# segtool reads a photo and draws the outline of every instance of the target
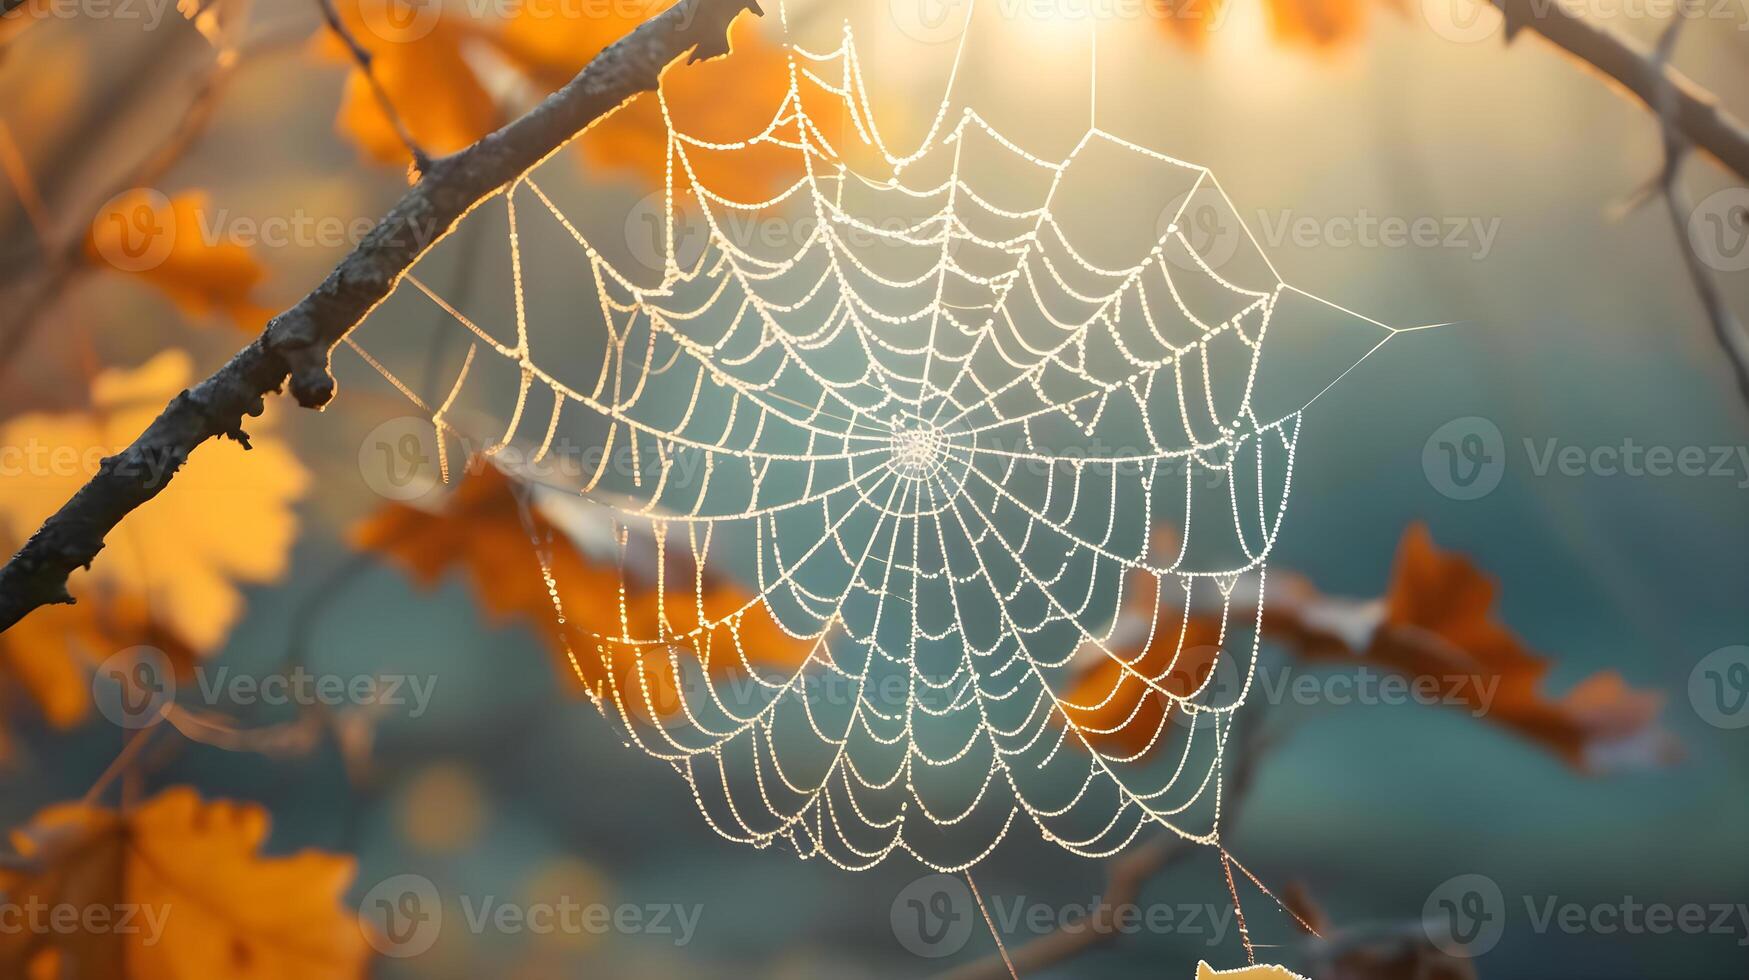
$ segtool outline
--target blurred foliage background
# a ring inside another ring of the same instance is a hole
[[[1485,977],[1740,977],[1749,925],[1702,935],[1535,931],[1522,897],[1593,904],[1749,902],[1749,741],[1690,696],[1697,665],[1713,651],[1749,642],[1743,599],[1749,580],[1749,471],[1663,477],[1537,472],[1527,445],[1744,447],[1749,415],[1695,300],[1669,220],[1657,207],[1619,208],[1662,164],[1657,120],[1539,37],[1451,39],[1451,5],[1330,0],[1233,0],[1190,17],[1114,16],[1101,22],[1101,121],[1127,137],[1211,167],[1249,220],[1457,217],[1498,229],[1490,240],[1429,247],[1338,244],[1324,234],[1265,243],[1282,275],[1392,324],[1459,321],[1392,346],[1321,400],[1301,439],[1296,507],[1275,557],[1331,595],[1384,595],[1400,537],[1417,522],[1499,582],[1499,619],[1551,661],[1551,697],[1605,670],[1663,698],[1657,726],[1682,750],[1597,773],[1487,719],[1438,706],[1294,705],[1267,709],[1288,732],[1261,762],[1229,846],[1269,883],[1299,882],[1338,930],[1415,926],[1432,892],[1455,875],[1484,874],[1502,885],[1510,914],[1501,943],[1463,968]],[[385,506],[359,463],[367,433],[405,408],[341,352],[342,397],[322,415],[273,405],[248,454],[233,444],[203,446],[167,494],[127,520],[67,608],[44,610],[0,639],[6,771],[0,825],[22,827],[67,800],[138,807],[174,786],[263,806],[268,855],[312,850],[356,857],[356,877],[314,889],[312,916],[347,917],[377,881],[416,872],[447,896],[700,906],[696,935],[542,935],[447,928],[425,955],[364,961],[364,945],[336,939],[334,971],[390,976],[921,976],[993,953],[982,928],[952,960],[919,960],[894,936],[892,903],[921,870],[895,860],[861,876],[727,843],[703,825],[683,784],[617,738],[555,667],[535,617],[482,610],[475,581],[452,573],[425,589],[389,559],[349,545],[349,529]],[[406,152],[313,2],[264,0],[71,16],[29,4],[0,20],[6,194],[0,196],[8,306],[0,315],[0,426],[6,446],[121,444],[179,387],[206,373],[340,260],[355,228],[383,213],[406,184]],[[434,153],[458,149],[558,85],[647,11],[536,20],[447,8],[437,31],[401,46],[374,37],[357,9],[342,5],[415,140]],[[236,710],[186,719],[143,746],[91,707],[93,670],[115,651],[138,644],[260,676],[295,662],[318,674],[431,678],[428,710]],[[968,83],[997,112],[1067,123],[1085,111],[1086,26],[1016,8],[1002,54]],[[644,99],[590,134],[563,165],[601,226],[624,229],[660,179],[660,125]],[[855,16],[877,89],[906,106],[933,106],[942,50],[903,36],[886,3],[849,9],[814,0],[790,11],[820,25]],[[202,246],[197,232],[149,271],[120,269],[105,244],[106,214],[129,214],[139,198],[170,222],[306,221],[292,241]],[[1061,906],[1104,893],[1107,870],[1020,833],[977,871],[983,893]],[[1039,976],[1189,975],[1197,960],[1242,963],[1236,935],[1121,936]],[[1685,31],[1674,62],[1737,113],[1749,111],[1749,24],[1740,5],[1701,17]],[[773,17],[740,26],[736,53],[675,97],[704,126],[745,127],[734,87],[770,84],[778,25]],[[1470,501],[1443,494],[1423,452],[1442,425],[1472,416],[1499,428],[1508,460],[1497,490]],[[13,549],[81,479],[32,471],[3,477],[0,542]],[[1218,861],[1201,854],[1148,881],[1149,901],[1225,904]],[[1253,931],[1291,964],[1308,951],[1280,911],[1252,901]],[[1682,177],[1694,200],[1741,183],[1712,160],[1692,161]],[[1649,43],[1664,20],[1623,6],[1586,13]],[[1736,310],[1749,310],[1749,272],[1723,270],[1716,280]],[[390,317],[369,324],[374,349],[404,335]],[[40,949],[17,961],[54,976]],[[420,354],[410,323],[398,354]]]

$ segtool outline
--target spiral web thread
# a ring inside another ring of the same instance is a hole
[[[1201,256],[1175,218],[1131,265],[1103,266],[1077,248],[1053,204],[1077,157],[1097,146],[1146,160],[1232,208],[1210,172],[1090,126],[1066,159],[1031,155],[969,107],[953,118],[946,94],[916,152],[897,156],[881,140],[848,22],[838,48],[818,53],[789,44],[789,90],[765,130],[740,142],[708,142],[669,126],[663,282],[641,286],[609,264],[530,174],[504,192],[514,290],[514,335],[504,340],[414,276],[406,279],[473,341],[447,399],[433,410],[354,340],[347,343],[433,419],[442,447],[449,412],[479,355],[500,360],[520,378],[500,447],[522,438],[542,460],[564,421],[587,417],[607,446],[600,466],[571,490],[611,514],[610,548],[623,571],[618,629],[597,629],[572,644],[571,662],[601,709],[633,744],[677,769],[716,832],[763,847],[777,840],[850,869],[868,868],[900,848],[941,872],[969,869],[1021,821],[1077,855],[1110,856],[1151,825],[1219,849],[1223,754],[1257,657],[1264,563],[1282,525],[1301,411],[1259,419],[1253,395],[1264,338],[1291,285],[1232,282]],[[608,339],[593,385],[567,382],[535,361],[517,211],[561,226],[585,258]],[[802,176],[767,201],[735,201],[700,181],[696,156],[761,149],[789,153]],[[973,145],[1039,180],[1031,206],[1006,207],[965,178],[961,155]],[[775,257],[743,245],[728,217],[788,208],[815,216],[809,234]],[[885,160],[886,173],[870,177],[849,164],[803,95],[824,96],[849,118],[849,137]],[[691,199],[709,234],[695,262],[676,259],[677,196]],[[1114,674],[1108,692],[1075,701],[1072,676],[1100,663]],[[1213,660],[1190,657],[1192,616],[1219,623]],[[806,650],[802,661],[774,670],[765,655],[774,638]],[[536,541],[560,623],[566,582]],[[749,582],[732,605],[707,603],[711,581]],[[606,465],[615,446],[635,461],[628,476]],[[921,264],[900,274],[878,266],[907,256]]]

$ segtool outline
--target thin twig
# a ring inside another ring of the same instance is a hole
[[[240,67],[253,62],[261,55],[282,50],[303,35],[279,34],[252,45],[239,57],[214,61],[201,80],[179,119],[145,157],[114,183],[100,198],[99,208],[131,189],[153,186],[197,145],[214,117],[224,90]],[[52,246],[44,241],[41,266],[34,270],[34,280],[22,285],[16,294],[8,294],[6,303],[9,315],[4,336],[0,336],[0,373],[12,366],[33,329],[78,276],[95,268],[86,258],[85,232],[99,215],[77,227],[64,241]]]
[[[1609,27],[1590,23],[1580,14],[1547,0],[1490,0],[1505,15],[1508,40],[1520,29],[1530,29],[1610,78],[1656,113],[1666,91],[1674,101],[1670,117],[1686,142],[1716,159],[1740,178],[1749,182],[1749,128],[1720,106],[1717,97],[1650,53],[1628,36]]]
[[[427,171],[431,162],[430,157],[415,139],[386,89],[374,71],[373,54],[360,43],[338,14],[332,0],[317,0],[329,30],[348,50],[359,71],[366,81],[379,108],[411,156],[412,162],[412,176],[416,178]]]
[[[1652,103],[1659,118],[1663,134],[1664,162],[1654,184],[1663,198],[1674,229],[1679,252],[1714,333],[1733,368],[1739,390],[1745,402],[1749,404],[1749,335],[1725,301],[1707,264],[1694,245],[1689,228],[1694,208],[1680,188],[1679,175],[1691,145],[1678,126],[1679,95],[1673,86],[1667,84]],[[1670,23],[1662,33],[1652,53],[1653,64],[1661,70],[1671,60],[1683,26],[1690,15],[1693,0],[1688,0],[1679,6]]]
[[[49,239],[51,224],[42,200],[21,150],[4,120],[0,120],[0,169],[3,169],[40,244],[45,245]]]
[[[242,421],[265,410],[264,398],[288,385],[301,406],[320,409],[333,398],[337,387],[330,369],[331,350],[392,292],[409,270],[468,213],[640,93],[656,90],[663,69],[689,51],[693,62],[729,53],[728,25],[743,10],[760,11],[754,0],[681,0],[605,49],[570,82],[523,116],[458,153],[433,160],[422,177],[312,292],[270,321],[261,335],[205,380],[175,397],[154,422],[123,451],[104,460],[96,474],[31,537],[0,571],[0,631],[42,604],[73,601],[66,584],[71,571],[94,561],[108,533],[130,512],[155,497],[198,445],[220,435],[248,444]]]

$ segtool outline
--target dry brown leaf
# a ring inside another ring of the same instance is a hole
[[[100,560],[70,583],[76,597],[96,596],[103,590],[138,596],[150,605],[155,619],[199,651],[211,651],[224,637],[242,611],[239,583],[271,581],[284,573],[298,524],[292,505],[306,491],[310,477],[287,445],[273,434],[270,414],[250,421],[251,451],[229,440],[211,440],[195,450],[186,467],[151,501],[124,519],[108,537]],[[7,477],[6,495],[0,497],[0,540],[15,548],[91,477],[102,459],[130,443],[192,379],[194,365],[186,351],[166,350],[134,370],[109,369],[93,379],[88,412],[23,414],[0,424],[0,444],[19,449],[19,475]],[[161,461],[149,478],[167,479],[168,461]]]
[[[537,630],[566,673],[576,673],[589,694],[603,698],[621,697],[632,711],[654,721],[680,708],[670,651],[696,658],[713,676],[722,677],[744,669],[742,655],[757,665],[794,670],[804,664],[812,644],[783,632],[753,595],[738,583],[707,573],[702,596],[671,583],[695,581],[694,570],[669,552],[668,589],[660,594],[654,583],[628,576],[623,585],[618,567],[585,554],[535,510],[520,507],[512,480],[493,467],[475,465],[437,513],[390,502],[354,527],[349,538],[356,548],[380,553],[427,588],[454,571],[463,575],[490,618],[525,622]],[[700,629],[699,606],[707,620],[718,621],[685,645],[637,645],[614,637],[656,637],[660,618],[672,633]],[[529,533],[530,527],[542,542],[567,622],[560,624]]]
[[[0,932],[0,966],[6,976],[49,976],[65,980],[155,980],[159,978],[222,977],[243,980],[363,977],[368,954],[358,918],[341,903],[355,871],[351,857],[307,850],[285,857],[263,857],[258,853],[268,834],[268,814],[259,805],[202,801],[192,789],[177,786],[126,812],[76,803],[52,805],[11,836],[24,868],[0,871],[0,888],[13,908],[72,909],[81,917],[105,915],[101,927],[20,929]]]
[[[1370,607],[1377,619],[1363,643],[1347,632],[1330,629],[1344,602],[1323,596],[1304,580],[1288,576],[1279,595],[1273,591],[1266,607],[1265,630],[1307,660],[1368,664],[1414,678],[1469,678],[1472,682],[1447,688],[1452,696],[1488,720],[1549,749],[1577,768],[1594,771],[1624,764],[1663,764],[1673,760],[1676,745],[1657,723],[1664,697],[1659,692],[1632,690],[1613,670],[1588,676],[1562,696],[1550,698],[1541,691],[1552,661],[1530,649],[1518,635],[1493,617],[1498,584],[1464,556],[1438,549],[1425,525],[1414,524],[1403,533],[1384,603]]]
[[[210,201],[203,191],[190,191],[168,198],[155,191],[138,187],[109,200],[94,221],[86,243],[88,257],[94,264],[142,279],[163,292],[179,308],[195,318],[217,313],[228,317],[237,327],[252,333],[261,330],[272,311],[254,300],[255,291],[267,272],[248,248],[234,242],[209,241]]]
[[[1585,771],[1668,764],[1679,754],[1675,741],[1658,723],[1664,697],[1658,692],[1632,689],[1612,670],[1591,675],[1557,698],[1541,693],[1551,663],[1493,616],[1497,584],[1464,556],[1440,550],[1423,524],[1404,531],[1386,597],[1363,602],[1324,595],[1306,579],[1291,572],[1274,572],[1264,610],[1264,637],[1305,661],[1361,665],[1438,683],[1442,697],[1553,752],[1569,764]],[[1109,754],[1134,754],[1151,744],[1168,715],[1170,701],[1109,657],[1100,656],[1076,673],[1065,696],[1067,716],[1094,747]],[[1141,675],[1160,678],[1159,687],[1181,697],[1200,683],[1216,662],[1220,622],[1217,611],[1193,611],[1185,623],[1176,609],[1166,609],[1156,624],[1154,648],[1114,650]],[[1152,579],[1133,584],[1131,595],[1154,594]]]

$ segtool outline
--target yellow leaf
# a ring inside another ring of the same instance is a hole
[[[217,645],[234,623],[243,604],[237,583],[269,581],[283,574],[298,524],[291,504],[305,492],[310,479],[288,446],[272,434],[271,415],[247,421],[253,447],[249,452],[230,440],[212,440],[197,448],[173,481],[156,497],[123,520],[109,536],[104,550],[87,575],[73,576],[76,596],[98,587],[140,594],[150,603],[154,616],[202,651]],[[93,380],[91,409],[87,412],[22,414],[0,425],[0,446],[8,447],[6,494],[0,497],[0,536],[16,547],[89,479],[103,458],[130,443],[192,378],[192,364],[187,352],[169,349],[133,371],[110,369]],[[168,479],[168,461],[154,461],[149,479]]]
[[[69,728],[84,722],[92,710],[91,673],[104,659],[126,648],[143,645],[158,649],[179,676],[190,673],[196,653],[178,636],[151,617],[145,597],[136,593],[116,593],[111,590],[84,588],[78,604],[43,606],[0,635],[0,674],[17,682],[39,707],[45,720],[56,728]]]
[[[86,242],[89,259],[100,266],[136,276],[158,288],[179,308],[197,318],[217,312],[230,318],[238,327],[253,332],[262,328],[271,312],[252,297],[266,270],[242,244],[209,241],[209,200],[203,191],[186,192],[171,199],[153,189],[137,188],[112,198],[99,212]]]
[[[1230,970],[1215,970],[1205,962],[1199,962],[1196,980],[1211,980],[1215,978],[1227,977],[1236,980],[1305,980],[1307,979],[1280,966],[1272,965],[1256,965]]]
[[[356,916],[340,904],[355,872],[351,858],[312,850],[270,859],[258,853],[268,834],[268,814],[257,805],[201,800],[193,790],[177,786],[131,810],[121,812],[80,804],[58,804],[42,811],[12,838],[27,870],[0,871],[0,886],[15,909],[70,908],[98,927],[21,929],[0,933],[0,972],[12,977],[50,968],[63,980],[152,980],[159,978],[218,977],[251,980],[361,977],[366,963],[365,938]]]

